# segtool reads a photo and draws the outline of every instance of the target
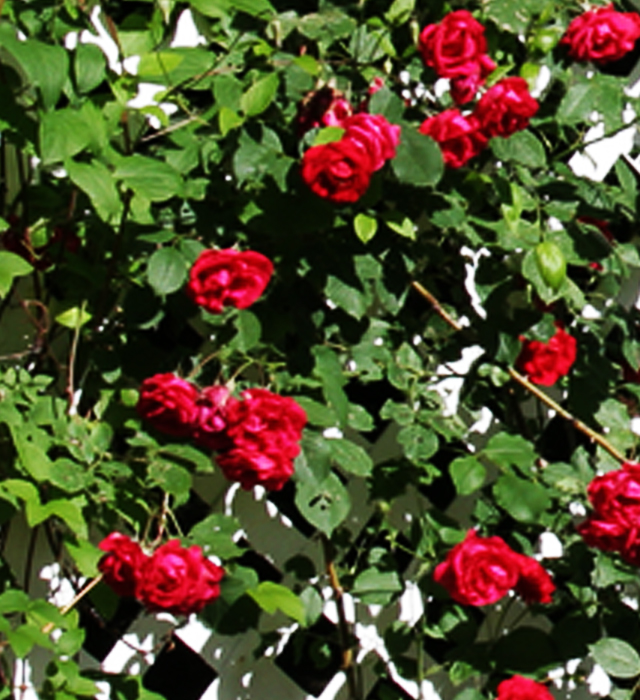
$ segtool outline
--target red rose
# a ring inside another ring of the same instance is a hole
[[[598,64],[603,64],[621,59],[626,54],[634,49],[635,42],[640,38],[640,16],[636,13],[624,13],[615,11],[612,3],[608,6],[588,11],[577,17],[571,22],[560,43],[567,45],[570,57],[578,61],[592,61]]]
[[[188,437],[191,433],[192,427],[197,415],[197,408],[196,404],[199,395],[198,391],[193,385],[171,373],[155,375],[144,380],[141,385],[139,398],[136,408],[139,415],[159,431],[174,437]]]
[[[488,139],[496,136],[507,137],[526,128],[531,117],[535,115],[539,107],[538,102],[530,95],[527,82],[521,77],[510,77],[501,80],[483,95],[475,109],[473,115],[478,121],[480,130]]]
[[[298,134],[302,135],[313,128],[333,126],[341,126],[343,121],[353,113],[352,106],[342,93],[328,86],[325,86],[308,94],[299,106],[296,120],[298,128]]]
[[[546,343],[535,340],[524,340],[522,349],[516,361],[517,368],[528,376],[531,382],[545,386],[552,386],[559,378],[568,374],[577,356],[577,340],[565,332],[557,323],[557,329],[555,335]]]
[[[199,612],[203,607],[217,598],[220,592],[219,584],[224,575],[224,570],[203,556],[201,549],[196,545],[186,548],[181,546],[179,540],[174,539],[159,547],[153,554],[144,561],[137,578],[136,597],[144,604],[148,611],[165,611],[175,614],[187,615],[194,612]]]
[[[237,401],[230,393],[225,385],[215,385],[203,389],[196,402],[197,412],[192,434],[194,441],[199,445],[207,449],[218,451],[229,447],[229,440],[226,433],[227,420],[226,416],[228,407]]]
[[[552,603],[552,595],[556,588],[551,578],[544,568],[534,558],[519,554],[520,576],[519,580],[515,587],[515,591],[519,594],[526,603]]]
[[[98,547],[108,553],[99,561],[98,568],[103,575],[104,580],[119,596],[133,597],[135,592],[137,573],[147,557],[143,552],[138,543],[133,541],[127,536],[117,532],[113,532],[100,542]]]
[[[426,65],[434,69],[440,77],[449,78],[455,78],[466,77],[475,73],[483,55],[486,54],[487,45],[484,33],[484,26],[475,20],[468,10],[459,10],[447,14],[439,24],[432,24],[425,27],[422,31],[419,38],[419,50]]]
[[[451,79],[450,93],[452,98],[457,105],[462,105],[472,100],[476,95],[478,90],[485,82],[489,74],[493,72],[498,65],[486,54],[481,56],[474,70],[467,75]]]
[[[554,700],[553,696],[545,685],[524,677],[517,675],[503,681],[498,686],[496,700]]]
[[[399,142],[401,130],[399,126],[390,124],[383,116],[363,113],[359,113],[345,120],[342,125],[345,130],[344,138],[358,142],[368,151],[371,157],[373,170],[376,171],[384,166],[384,162],[396,156],[396,148]]]
[[[212,313],[221,313],[226,305],[244,309],[250,306],[262,295],[273,273],[273,264],[267,257],[255,251],[239,251],[234,249],[210,250],[202,251],[191,268],[186,289],[188,295],[195,303]]]
[[[624,463],[621,468],[594,478],[589,485],[588,493],[594,512],[585,522],[578,526],[578,531],[588,545],[607,551],[618,551],[629,564],[640,565],[640,464]]]
[[[430,136],[439,144],[445,164],[454,168],[460,167],[482,150],[488,141],[479,131],[477,122],[472,118],[467,119],[457,109],[449,109],[424,121],[419,128],[420,133]]]
[[[307,419],[304,410],[292,399],[280,396],[264,389],[254,389],[242,392],[242,400],[230,405],[227,412],[227,434],[232,446],[218,455],[216,461],[228,479],[240,482],[244,489],[249,489],[259,483],[269,490],[279,490],[294,472],[293,461],[300,451],[299,442]]]
[[[338,203],[350,203],[356,201],[367,191],[374,168],[371,155],[361,142],[343,137],[340,141],[315,146],[307,150],[303,155],[301,171],[302,178],[315,194]]]
[[[464,541],[454,546],[444,561],[437,565],[433,576],[434,580],[445,588],[454,600],[462,604],[479,606],[493,603],[505,596],[513,588],[528,602],[550,602],[552,593],[555,587],[543,568],[536,561],[514,551],[498,536],[479,538],[474,530],[469,530]]]

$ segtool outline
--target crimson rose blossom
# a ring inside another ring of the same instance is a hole
[[[538,110],[539,104],[530,94],[526,80],[519,77],[511,77],[501,80],[488,90],[481,98],[473,113],[479,125],[480,130],[488,139],[496,136],[507,137],[518,131],[525,129],[528,125],[530,118],[534,116]]]
[[[486,137],[479,131],[477,121],[472,117],[468,119],[455,109],[449,109],[424,121],[419,128],[420,133],[430,136],[439,144],[445,164],[454,168],[458,168],[462,166],[470,159],[478,154],[487,143]]]
[[[624,13],[615,11],[612,3],[610,5],[586,12],[576,18],[571,22],[560,43],[567,45],[570,57],[578,61],[592,61],[598,64],[604,64],[621,59],[629,52],[634,49],[635,42],[640,38],[640,16],[636,13]]]
[[[98,569],[103,575],[105,581],[119,596],[131,597],[135,596],[136,578],[137,574],[146,557],[138,543],[132,540],[127,536],[117,532],[113,532],[100,542],[98,547],[107,553],[99,562]]]
[[[495,62],[486,54],[487,44],[484,35],[484,28],[466,9],[448,13],[439,24],[431,24],[424,28],[419,37],[419,50],[426,65],[434,69],[440,77],[451,79],[451,94],[456,104],[463,104],[473,99],[479,87],[485,82],[486,78],[496,67]]]
[[[371,153],[360,141],[344,137],[338,141],[312,147],[303,154],[301,172],[302,178],[316,195],[337,203],[355,203],[368,189],[374,168],[374,164]]]
[[[555,587],[549,576],[541,565],[533,559],[514,551],[499,537],[478,537],[474,530],[469,530],[464,541],[454,546],[444,561],[436,567],[433,577],[435,581],[444,587],[455,601],[462,604],[479,606],[494,603],[506,595],[510,590],[515,589],[527,603],[549,603]]]
[[[255,251],[240,251],[233,249],[216,250],[210,249],[202,252],[192,266],[189,275],[189,279],[186,289],[188,296],[197,304],[212,313],[221,313],[226,305],[244,309],[252,305],[263,293],[273,273],[273,264],[267,257]]]
[[[531,382],[545,386],[552,386],[559,378],[568,374],[577,356],[577,343],[575,338],[565,332],[563,328],[556,324],[556,332],[546,344],[540,341],[523,339],[523,347],[516,361],[516,366],[529,377]]]
[[[186,615],[200,610],[219,596],[220,590],[219,584],[224,575],[224,570],[203,556],[201,549],[195,545],[187,548],[183,547],[178,540],[174,539],[161,546],[143,562],[137,577],[136,596],[150,612],[162,611]]]
[[[542,684],[521,676],[517,675],[501,682],[498,686],[496,700],[554,700],[553,696],[547,688]]]
[[[227,478],[241,483],[242,488],[249,489],[259,483],[269,490],[280,490],[294,472],[293,461],[300,451],[299,442],[307,420],[305,412],[293,399],[277,395],[265,389],[253,389],[242,392],[242,400],[232,404],[227,411],[227,436],[232,444],[230,448],[221,452],[215,459]]]
[[[577,529],[587,544],[602,550],[619,552],[625,561],[636,566],[640,566],[640,464],[627,462],[620,469],[614,470],[593,479],[588,488],[588,495],[594,511]]]
[[[344,138],[353,140],[361,144],[370,154],[372,161],[372,167],[374,171],[381,169],[386,161],[395,157],[396,153],[396,148],[399,142],[401,130],[399,126],[390,124],[383,116],[363,113],[359,113],[345,120],[342,125],[345,130]]]
[[[237,401],[230,393],[227,387],[223,385],[215,385],[207,387],[201,391],[196,403],[197,409],[197,414],[192,430],[192,436],[195,442],[206,449],[217,451],[230,447],[226,431],[227,420],[226,415],[230,406]]]
[[[155,375],[144,380],[140,388],[139,399],[136,408],[138,414],[155,428],[168,435],[175,437],[186,437],[190,435],[198,410],[196,404],[199,395],[198,391],[193,385],[171,373],[165,373]]]

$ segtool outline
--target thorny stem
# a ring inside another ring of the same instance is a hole
[[[84,597],[102,580],[103,574],[101,573],[93,579],[73,598],[71,602],[59,609],[62,616],[65,615]],[[48,634],[54,629],[55,625],[53,622],[48,622],[42,629],[43,633]]]
[[[353,653],[349,643],[350,633],[345,611],[343,593],[333,558],[333,549],[330,540],[322,534],[322,543],[327,572],[334,597],[338,614],[338,626],[342,656],[341,669],[346,673],[351,700],[361,700],[357,681],[356,668],[353,662]]]
[[[619,451],[600,434],[575,417],[513,368],[508,368],[507,372],[512,379],[532,394],[540,401],[572,424],[574,428],[581,432],[605,450],[616,459],[622,463],[626,461],[626,456]],[[435,312],[456,331],[461,331],[464,327],[446,312],[435,297],[423,286],[414,280],[411,286],[430,302]]]

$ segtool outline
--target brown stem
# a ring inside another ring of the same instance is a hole
[[[61,615],[65,615],[85,596],[102,580],[103,574],[101,573],[89,582],[72,600],[72,601],[60,609]],[[48,622],[42,629],[42,633],[48,634],[54,629],[55,625],[53,622]]]
[[[357,681],[356,668],[353,662],[353,652],[349,644],[350,632],[344,605],[343,590],[340,584],[333,557],[333,548],[331,542],[326,536],[322,534],[322,544],[326,565],[326,569],[336,604],[338,615],[338,627],[342,656],[341,669],[346,673],[351,700],[361,700]]]
[[[609,454],[622,463],[627,461],[625,455],[619,451],[600,434],[575,417],[513,368],[508,368],[507,372],[511,378],[532,394],[544,404],[573,425],[579,431],[606,450]],[[464,328],[443,309],[437,299],[424,287],[420,283],[413,281],[411,286],[430,302],[437,314],[456,331],[460,331]]]

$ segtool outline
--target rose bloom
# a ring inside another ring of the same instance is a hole
[[[466,118],[456,109],[449,109],[424,121],[419,128],[420,133],[430,136],[439,144],[445,164],[454,168],[459,168],[476,155],[486,146],[487,139],[478,129],[478,122],[473,118]]]
[[[426,65],[434,69],[440,77],[449,78],[457,78],[469,76],[475,73],[483,55],[486,55],[487,45],[484,33],[484,26],[475,20],[468,10],[457,10],[446,15],[439,24],[432,24],[425,27],[420,34],[418,49]]]
[[[489,74],[498,66],[488,55],[484,54],[480,58],[473,72],[463,76],[451,79],[450,93],[452,98],[457,105],[462,105],[472,100],[476,95],[478,90],[485,82]]]
[[[368,189],[374,168],[372,157],[367,148],[359,141],[343,137],[341,140],[312,147],[305,152],[302,160],[301,177],[316,195],[337,203],[355,203]]]
[[[333,126],[341,126],[343,121],[354,113],[351,105],[341,92],[329,86],[325,86],[306,95],[299,107],[296,120],[298,129],[298,134],[301,135],[314,128]]]
[[[371,157],[373,170],[376,171],[383,167],[386,161],[396,156],[396,148],[400,139],[400,126],[390,124],[382,115],[359,113],[345,120],[342,125],[345,130],[344,138],[351,139],[361,144],[369,153]]]
[[[530,118],[534,116],[538,110],[540,104],[530,95],[527,81],[519,77],[509,77],[501,80],[487,91],[481,98],[473,113],[483,134],[489,139],[496,136],[507,137],[528,127]]]
[[[577,343],[575,338],[565,332],[557,323],[557,331],[546,344],[540,341],[523,339],[523,347],[516,361],[517,368],[529,377],[532,383],[551,387],[559,378],[568,374],[577,356]]]
[[[136,410],[141,417],[159,431],[174,437],[188,437],[191,433],[193,424],[197,415],[197,403],[199,392],[193,385],[171,373],[165,373],[155,375],[144,380],[141,385]]]
[[[103,575],[104,580],[117,595],[127,597],[134,597],[137,573],[147,557],[143,552],[138,543],[132,540],[127,536],[117,532],[113,532],[100,542],[98,547],[107,553],[99,562],[98,569]]]
[[[560,43],[568,46],[569,57],[578,61],[592,61],[598,64],[604,64],[618,60],[634,49],[635,42],[640,38],[640,16],[636,13],[624,13],[615,11],[613,4],[607,6],[588,11],[577,17],[571,22]]]
[[[200,611],[203,607],[217,598],[220,592],[219,584],[224,575],[224,570],[203,556],[201,549],[196,545],[186,548],[181,545],[179,540],[174,539],[159,547],[151,556],[147,557],[140,569],[137,579],[136,596],[150,612],[164,611],[184,615]]]
[[[478,537],[474,530],[469,530],[463,542],[454,546],[444,561],[437,565],[433,576],[434,580],[445,588],[456,602],[467,605],[479,606],[494,603],[506,595],[513,588],[528,602],[550,602],[555,586],[544,570],[535,560],[515,552],[499,537]]]
[[[517,675],[501,682],[498,686],[496,700],[554,700],[553,696],[545,685],[524,677]]]
[[[230,446],[226,431],[227,420],[226,416],[229,406],[237,401],[230,393],[225,385],[215,385],[206,388],[201,391],[196,403],[197,413],[192,430],[192,436],[195,442],[206,449],[217,451],[225,449]]]
[[[242,400],[230,405],[227,412],[227,434],[232,446],[218,455],[216,461],[227,478],[241,483],[242,488],[249,489],[259,483],[269,490],[279,490],[294,472],[293,461],[300,451],[299,443],[307,420],[306,413],[293,399],[280,396],[264,389],[253,389],[242,392]]]
[[[248,308],[262,295],[273,273],[273,264],[267,257],[255,251],[240,251],[233,249],[225,249],[217,250],[209,249],[202,252],[192,266],[189,275],[186,291],[193,302],[212,313],[221,313],[226,305],[241,309]]]
[[[576,528],[588,545],[606,551],[618,551],[626,562],[640,566],[640,464],[626,462],[621,468],[596,477],[589,483],[588,496],[594,511],[585,522]]]

